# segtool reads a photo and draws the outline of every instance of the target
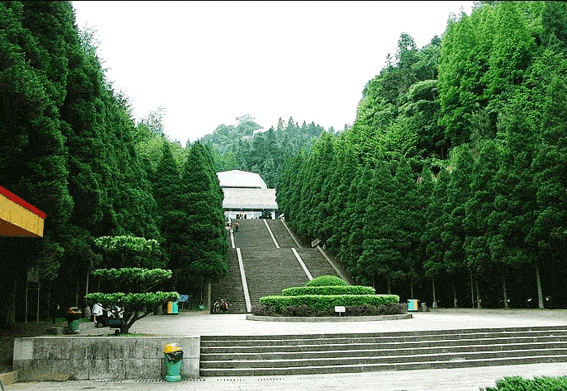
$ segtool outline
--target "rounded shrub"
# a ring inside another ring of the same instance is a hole
[[[339,277],[332,275],[323,275],[318,277],[317,277],[305,284],[305,286],[346,286],[349,284],[343,280]]]
[[[375,294],[375,290],[373,287],[363,286],[307,286],[303,287],[296,287],[286,288],[282,290],[282,295],[285,296],[314,295],[371,295]]]

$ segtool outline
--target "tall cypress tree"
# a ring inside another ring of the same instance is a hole
[[[464,204],[465,214],[463,225],[466,237],[463,246],[466,256],[466,261],[470,268],[480,275],[484,274],[484,278],[488,277],[490,271],[503,272],[499,259],[492,259],[491,254],[492,239],[496,233],[496,226],[489,220],[494,216],[495,186],[494,179],[498,170],[499,156],[500,151],[492,140],[487,140],[477,145],[477,157],[473,165],[470,187],[470,195]]]
[[[27,268],[40,266],[43,276],[54,277],[64,251],[59,243],[63,235],[73,206],[73,202],[66,187],[68,177],[67,160],[62,129],[65,125],[59,120],[59,111],[64,95],[61,77],[51,68],[60,61],[60,42],[53,43],[53,48],[42,47],[42,42],[49,40],[45,36],[44,26],[29,19],[28,4],[13,2],[0,4],[0,100],[3,104],[0,116],[0,184],[46,213],[47,217],[44,228],[44,239],[40,241],[17,238],[0,238],[0,247],[14,251],[2,251],[2,282],[3,292],[8,299],[2,306],[3,320],[9,324],[15,321],[15,288],[25,279]]]
[[[222,207],[222,191],[215,173],[210,152],[201,143],[197,143],[192,146],[181,172],[183,208],[187,215],[187,226],[186,257],[182,266],[182,274],[178,276],[178,280],[202,288],[204,283],[216,280],[228,272],[228,266],[226,257],[228,246],[224,224],[224,213]]]
[[[327,222],[324,223],[331,227],[328,228],[332,235],[327,241],[327,246],[337,251],[340,249],[341,240],[345,235],[341,228],[348,215],[347,210],[349,190],[355,178],[357,170],[357,165],[354,153],[351,148],[346,147],[338,149],[337,164],[337,181],[332,181],[336,184],[331,191],[330,195],[331,199],[330,206],[332,213]]]
[[[157,205],[159,220],[158,225],[164,240],[161,246],[165,251],[169,259],[168,268],[174,271],[174,285],[179,271],[183,263],[184,254],[187,249],[187,217],[185,209],[183,205],[183,197],[181,181],[179,170],[173,157],[168,140],[162,139],[162,156],[158,164],[156,174],[156,182],[153,186],[153,195]]]
[[[381,277],[387,282],[387,292],[391,293],[391,282],[398,277],[402,260],[402,254],[396,245],[398,240],[395,223],[396,210],[392,198],[395,188],[394,180],[387,163],[383,162],[372,172],[367,193],[362,204],[361,212],[364,211],[364,216],[360,216],[360,230],[362,234],[361,251],[357,260],[359,279],[368,283],[376,284],[376,277]]]

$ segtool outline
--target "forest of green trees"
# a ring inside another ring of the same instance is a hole
[[[164,138],[159,109],[136,125],[127,99],[107,81],[91,32],[78,30],[71,2],[7,2],[0,2],[0,100],[3,104],[0,113],[0,185],[19,196],[46,213],[44,238],[0,237],[0,298],[0,324],[12,324],[23,317],[27,271],[39,276],[41,318],[58,305],[64,311],[73,304],[83,307],[89,273],[96,268],[121,267],[164,267],[173,271],[173,278],[165,290],[194,294],[198,300],[204,283],[217,279],[227,273],[226,254],[228,250],[222,206],[222,194],[215,171],[215,163],[210,149],[199,143],[183,147]],[[157,241],[160,245],[151,265],[142,264],[135,251],[112,258],[96,245],[96,239],[111,237],[135,249],[135,238]],[[99,281],[91,276],[90,291],[96,291]],[[30,284],[35,294],[38,284]]]
[[[115,267],[162,267],[174,271],[167,289],[191,294],[199,300],[206,282],[216,280],[227,274],[227,245],[222,208],[222,193],[215,172],[240,168],[260,173],[270,187],[277,187],[278,204],[290,226],[305,240],[319,239],[360,283],[375,286],[377,290],[444,306],[525,307],[567,307],[567,99],[567,5],[562,2],[477,2],[471,15],[450,16],[444,36],[419,49],[410,35],[402,32],[396,52],[363,90],[354,124],[340,132],[304,122],[301,126],[291,118],[265,131],[249,114],[237,118],[238,125],[222,125],[198,142],[184,145],[168,140],[160,123],[164,113],[160,108],[136,123],[127,98],[107,81],[92,32],[77,29],[71,2],[1,1],[0,10],[0,185],[47,213],[43,239],[0,237],[0,324],[10,324],[23,316],[27,271],[40,276],[42,317],[53,307],[82,306],[88,283],[92,293],[100,283],[91,270]],[[144,265],[135,251],[112,255],[102,243],[123,243],[135,247],[139,237],[152,249],[152,265]]]
[[[324,133],[311,148],[288,159],[277,189],[278,204],[290,226],[308,241],[319,237],[360,283],[374,285],[378,291],[395,293],[406,299],[412,297],[443,306],[566,308],[567,304],[567,110],[567,2],[477,2],[471,14],[452,15],[442,38],[434,37],[429,44],[419,49],[410,35],[402,33],[394,56],[390,56],[382,71],[365,86],[353,126],[339,136]]]
[[[325,131],[335,134],[333,126],[327,130],[311,121],[309,125],[304,121],[301,126],[290,117],[286,125],[281,117],[276,127],[271,127],[266,131],[249,115],[244,115],[237,118],[238,126],[220,124],[214,132],[201,138],[200,142],[211,147],[215,159],[217,172],[226,171],[237,169],[258,173],[264,180],[269,188],[276,188],[286,160],[306,148],[310,147],[312,142]]]

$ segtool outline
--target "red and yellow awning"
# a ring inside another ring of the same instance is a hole
[[[43,237],[45,213],[4,188],[0,186],[0,236],[16,236]]]

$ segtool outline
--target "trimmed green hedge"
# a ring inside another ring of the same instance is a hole
[[[399,303],[399,296],[395,295],[301,295],[299,296],[267,296],[260,298],[260,303],[273,307],[276,311],[281,312],[288,306],[295,306],[306,305],[311,307],[316,310],[324,310],[338,306],[359,306],[368,305],[379,306],[384,304]]]
[[[557,377],[536,377],[533,379],[525,379],[518,376],[507,377],[496,382],[496,388],[486,388],[486,391],[516,391],[520,390],[525,391],[563,391],[567,389],[567,376]]]
[[[252,314],[259,316],[273,316],[296,317],[333,317],[337,315],[334,311],[334,308],[330,308],[325,310],[316,310],[306,305],[294,306],[285,307],[283,311],[277,312],[273,307],[263,304],[257,306],[252,308]],[[357,306],[345,306],[346,311],[342,316],[375,316],[388,315],[403,314],[407,313],[407,304],[398,303],[396,304],[385,304],[378,307],[369,305]]]
[[[324,275],[322,276],[317,277],[305,284],[305,286],[346,286],[349,284],[343,280],[339,277],[332,275]]]
[[[282,290],[282,295],[287,296],[312,295],[374,295],[376,292],[373,287],[363,286],[306,286],[304,287],[296,287],[286,288]]]

